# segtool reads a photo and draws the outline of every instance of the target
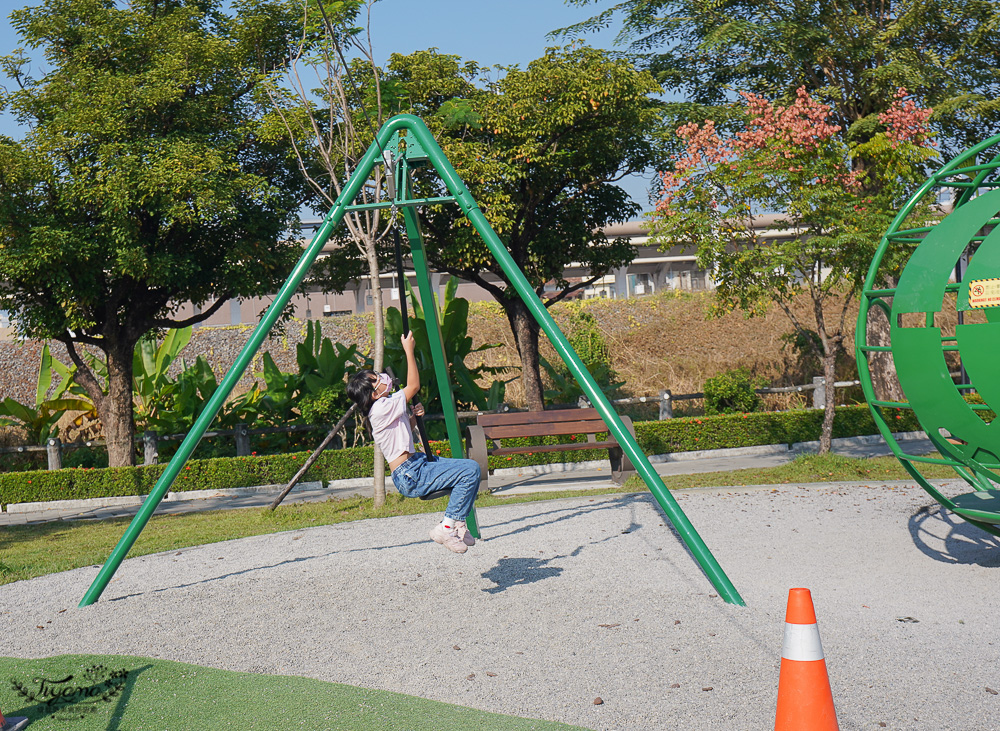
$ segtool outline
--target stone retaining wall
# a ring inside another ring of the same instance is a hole
[[[38,372],[43,343],[39,341],[9,342],[0,342],[0,400],[10,397],[23,403],[34,404]],[[180,355],[191,364],[199,355],[204,356],[212,366],[217,378],[221,379],[251,335],[254,326],[209,327],[196,329],[190,342]],[[287,326],[285,332],[274,335],[266,339],[251,368],[252,373],[244,376],[237,387],[238,392],[250,386],[255,377],[260,381],[261,359],[264,351],[269,352],[280,369],[287,372],[297,372],[295,346],[304,340],[306,322],[294,319]],[[371,342],[367,329],[368,318],[361,316],[341,316],[320,321],[323,335],[346,345],[356,343],[364,351],[370,350]],[[71,363],[64,344],[51,341],[50,350],[54,358],[66,364]],[[178,362],[172,369],[175,373],[181,369]]]

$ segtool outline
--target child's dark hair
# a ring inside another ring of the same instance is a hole
[[[377,374],[373,371],[369,369],[364,369],[352,376],[349,380],[347,386],[347,394],[358,406],[362,416],[367,417],[374,401],[374,395],[375,381]]]

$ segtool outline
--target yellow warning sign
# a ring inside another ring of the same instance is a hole
[[[969,282],[969,306],[973,308],[983,308],[1000,306],[1000,278],[973,280]]]

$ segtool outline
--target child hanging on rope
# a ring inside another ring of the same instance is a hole
[[[472,510],[480,481],[480,467],[476,461],[468,459],[441,458],[431,461],[428,455],[415,450],[412,430],[415,418],[408,415],[406,403],[417,394],[421,386],[414,354],[415,342],[411,331],[401,338],[407,361],[406,386],[392,394],[392,379],[385,373],[379,374],[367,369],[356,373],[349,381],[346,392],[368,418],[373,438],[389,464],[393,483],[404,497],[419,497],[438,490],[452,488],[444,519],[430,531],[431,539],[457,553],[464,553],[476,540],[466,528],[466,519]],[[423,415],[423,406],[418,404],[414,408],[415,415]]]

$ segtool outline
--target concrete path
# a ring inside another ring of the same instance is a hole
[[[804,443],[791,446],[775,445],[659,455],[649,457],[659,475],[689,474],[780,466],[802,454],[816,451],[819,443]],[[496,495],[509,495],[551,491],[580,490],[613,486],[607,461],[532,466],[515,469],[500,469],[490,476],[490,485]],[[11,506],[8,511],[0,513],[0,526],[30,524],[64,520],[98,520],[136,515],[143,498],[137,497],[66,501],[47,504],[40,503]],[[211,510],[263,507],[271,503],[283,486],[272,485],[232,490],[169,493],[156,509],[155,514],[172,514]],[[317,482],[299,484],[285,499],[283,504],[323,501],[370,494],[371,479],[333,481],[325,489]],[[833,440],[834,453],[857,458],[891,455],[891,450],[879,436]],[[934,450],[931,443],[919,434],[901,436],[912,453],[923,454]]]

